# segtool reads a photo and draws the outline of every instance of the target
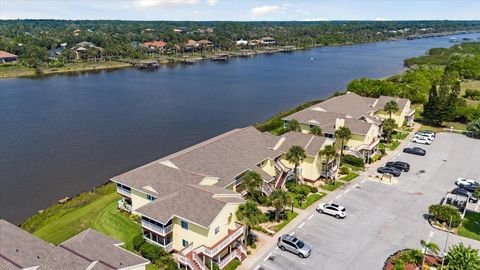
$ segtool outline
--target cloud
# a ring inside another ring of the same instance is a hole
[[[378,21],[388,21],[391,19],[381,18],[376,18],[373,20]]]
[[[315,17],[317,18],[306,18],[302,20],[304,21],[308,21],[306,22],[311,21],[328,21],[328,19],[320,17]]]
[[[217,4],[219,0],[207,0],[207,3],[212,6],[216,5]]]
[[[280,11],[281,7],[279,6],[263,5],[265,6],[255,7],[251,10],[251,13],[256,16],[261,16],[267,14],[276,12]]]
[[[145,7],[160,6],[169,5],[190,4],[195,4],[199,1],[197,0],[136,0],[135,3],[136,5],[140,7]],[[208,0],[210,1],[212,0]]]

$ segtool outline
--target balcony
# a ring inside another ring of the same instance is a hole
[[[173,241],[169,243],[162,244],[148,238],[144,237],[144,239],[148,242],[159,246],[163,248],[168,252],[172,250],[173,248]]]
[[[161,235],[165,235],[171,232],[173,227],[172,224],[169,225],[165,227],[158,226],[147,221],[143,220],[141,220],[141,226],[156,233]]]
[[[231,233],[225,238],[219,242],[214,246],[210,248],[208,247],[202,246],[196,249],[197,253],[202,253],[211,258],[214,258],[219,253],[226,248],[234,241],[243,235],[243,227],[241,224],[238,228]]]
[[[118,193],[125,196],[130,197],[131,197],[131,190],[130,190],[117,186],[117,193]]]
[[[222,269],[231,262],[235,258],[241,261],[246,257],[246,252],[242,245],[240,245],[239,248],[236,248],[232,250],[232,252],[222,259],[218,265],[220,269]]]

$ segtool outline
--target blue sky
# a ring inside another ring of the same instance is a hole
[[[368,1],[360,0],[292,0],[288,1],[237,0],[79,0],[0,0],[0,19],[30,18],[77,19],[113,19],[136,20],[233,20],[238,21],[261,20],[295,20],[299,21],[332,20],[413,20],[422,19],[426,20],[435,19],[463,20],[480,19],[480,0],[372,0]]]

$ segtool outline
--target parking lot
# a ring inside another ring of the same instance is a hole
[[[439,203],[447,191],[455,188],[454,182],[457,177],[480,178],[480,141],[456,134],[443,133],[438,135],[434,142],[430,146],[413,144],[409,146],[420,146],[428,151],[424,157],[401,153],[384,159],[384,163],[391,160],[410,162],[411,170],[397,178],[398,182],[392,185],[361,179],[344,188],[336,197],[334,201],[346,207],[348,212],[348,218],[339,221],[333,217],[319,214],[314,211],[293,230],[289,232],[303,240],[313,248],[310,258],[302,259],[291,253],[282,251],[274,246],[260,259],[254,264],[254,269],[335,269],[381,269],[386,258],[395,251],[404,248],[420,248],[420,240],[433,241],[443,249],[447,233],[431,228],[426,218],[430,205]],[[480,242],[450,234],[449,245],[461,242],[480,249]]]

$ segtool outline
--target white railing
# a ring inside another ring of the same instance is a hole
[[[244,244],[240,244],[238,247],[241,252],[246,256],[247,255],[247,251],[243,245]]]
[[[209,270],[205,264],[203,262],[199,256],[194,252],[192,252],[193,258],[194,260],[201,269],[202,270]]]
[[[240,254],[239,254],[237,249],[234,249],[231,253],[221,260],[222,261],[218,264],[220,269],[222,269],[235,258],[237,258],[240,262],[242,259]]]
[[[190,269],[197,269],[192,261],[188,258],[178,254],[175,254],[176,259],[182,264],[190,267]]]
[[[243,226],[240,226],[236,231],[217,245],[212,249],[203,246],[197,249],[199,253],[203,253],[211,258],[212,258],[225,248],[232,242],[243,234]]]
[[[288,170],[285,165],[284,166],[280,160],[276,160],[275,163],[276,164],[279,166],[282,171],[288,171]]]
[[[265,183],[264,182],[261,189],[263,193],[267,195],[267,196],[271,194],[273,190],[270,186],[271,185],[269,185]]]
[[[130,197],[131,195],[131,191],[118,187],[117,188],[117,193]]]
[[[118,201],[118,208],[128,212],[131,212],[132,208],[130,204],[125,203],[123,199],[122,199]]]
[[[167,251],[171,251],[173,248],[173,241],[169,243],[164,245],[160,243],[154,241],[148,238],[144,237],[144,239],[148,242],[162,247]]]
[[[144,228],[149,229],[157,233],[164,235],[172,231],[172,224],[168,226],[163,228],[159,226],[153,224],[143,220],[142,219],[141,224]]]
[[[193,245],[191,242],[190,244],[179,252],[180,254],[185,255],[189,253],[191,250],[192,252],[193,246]]]

